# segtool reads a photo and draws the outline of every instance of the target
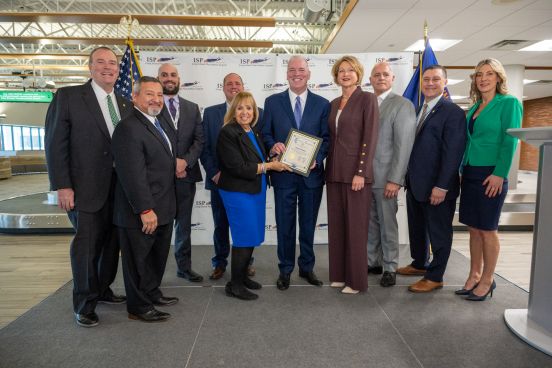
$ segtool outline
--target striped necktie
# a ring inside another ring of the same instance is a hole
[[[424,123],[426,117],[426,113],[428,108],[428,104],[427,103],[423,105],[423,109],[421,114],[420,115],[418,122],[416,131],[416,135],[418,134],[422,127]]]
[[[296,101],[294,109],[294,115],[297,128],[298,129],[300,129],[300,125],[302,117],[302,114],[301,101],[299,96],[297,96],[296,99]]]
[[[116,127],[120,120],[118,115],[115,109],[113,102],[111,98],[111,95],[107,95],[107,104],[111,120],[114,127]]]

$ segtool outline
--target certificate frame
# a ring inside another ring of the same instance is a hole
[[[306,177],[309,176],[311,169],[310,169],[319,151],[323,139],[293,128],[289,132],[285,144],[286,148],[280,159],[281,162],[287,165],[296,173]]]

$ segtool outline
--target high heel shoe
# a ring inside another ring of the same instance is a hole
[[[493,294],[494,289],[496,288],[496,284],[494,280],[493,281],[489,289],[485,295],[479,296],[473,293],[473,289],[470,293],[466,300],[473,301],[482,301],[486,300],[488,296],[491,298]]]
[[[457,295],[461,295],[462,296],[466,295],[470,295],[471,292],[477,287],[479,283],[477,283],[470,289],[466,289],[464,288],[456,290],[455,291],[454,293]]]

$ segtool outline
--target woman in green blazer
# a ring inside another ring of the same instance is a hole
[[[507,128],[520,128],[522,116],[522,105],[518,99],[508,94],[506,74],[501,63],[495,59],[486,59],[479,62],[472,77],[470,96],[475,103],[467,114],[468,138],[462,168],[462,179],[460,203],[460,222],[468,226],[470,237],[470,273],[463,288],[456,291],[456,295],[468,295],[467,300],[474,301],[483,301],[491,294],[496,286],[493,277],[499,253],[500,246],[497,232],[499,219],[508,188],[508,175],[517,144],[517,139],[507,134]]]

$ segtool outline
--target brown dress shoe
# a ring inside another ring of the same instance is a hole
[[[435,282],[424,278],[409,286],[408,290],[412,292],[419,293],[423,293],[430,292],[437,289],[441,289],[443,286],[443,282]]]
[[[210,274],[209,279],[214,280],[216,280],[221,279],[225,272],[225,269],[221,267],[216,267],[213,271],[211,275]]]
[[[426,270],[422,269],[418,269],[414,267],[411,265],[406,265],[408,266],[398,268],[397,270],[397,274],[407,276],[421,276],[425,275]]]

